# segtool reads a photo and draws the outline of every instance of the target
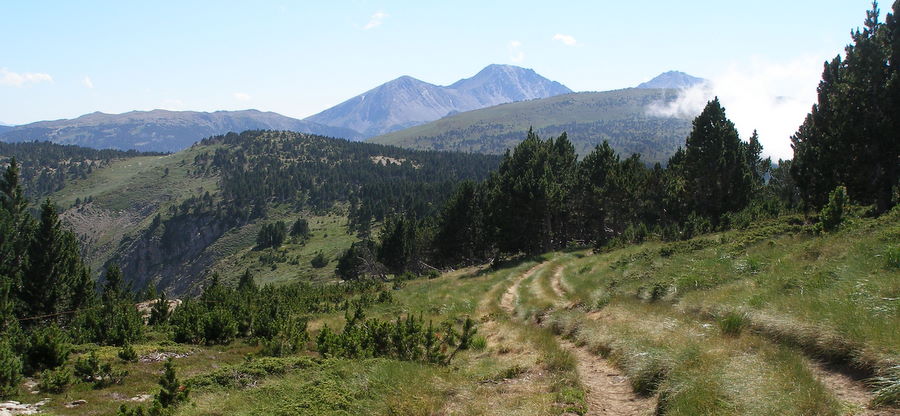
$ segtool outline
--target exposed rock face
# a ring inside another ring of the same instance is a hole
[[[198,282],[197,276],[202,276],[216,260],[216,256],[208,251],[210,246],[229,229],[228,224],[212,215],[202,215],[184,214],[170,219],[159,227],[147,229],[138,237],[132,240],[127,239],[123,240],[118,251],[119,259],[111,259],[120,263],[123,272],[136,287],[144,287],[150,281],[155,282],[157,287],[169,289],[174,293],[193,293],[197,288],[191,285]]]

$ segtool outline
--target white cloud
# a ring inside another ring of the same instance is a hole
[[[559,41],[563,43],[564,45],[569,46],[575,46],[577,43],[576,39],[572,36],[570,35],[560,34],[558,33],[553,36],[553,40]]]
[[[509,46],[508,47],[510,56],[510,60],[515,63],[522,63],[525,58],[525,53],[521,50],[522,44],[520,41],[514,40],[509,42]]]
[[[373,29],[379,26],[383,23],[384,19],[389,16],[386,12],[378,11],[371,16],[370,21],[362,28],[365,30]]]
[[[0,85],[8,86],[21,87],[28,83],[51,82],[53,81],[52,77],[48,74],[44,73],[18,73],[12,72],[4,68],[0,68]]]
[[[82,80],[82,84],[87,88],[92,89],[94,88],[94,85],[90,77],[89,76],[85,76]]]
[[[788,62],[772,62],[758,58],[745,62],[733,63],[728,69],[705,84],[682,90],[676,100],[668,103],[653,103],[648,108],[648,113],[659,116],[693,118],[700,113],[708,101],[717,96],[725,109],[728,118],[734,122],[742,138],[746,140],[754,129],[758,130],[765,154],[775,159],[789,159],[793,157],[790,136],[795,133],[817,99],[816,88],[821,75],[823,58],[804,57]]]
[[[233,95],[234,98],[240,101],[246,101],[251,99],[251,96],[248,94],[240,92],[235,92]]]

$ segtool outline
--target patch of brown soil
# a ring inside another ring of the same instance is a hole
[[[642,397],[634,393],[626,377],[606,360],[587,351],[566,340],[560,340],[560,345],[572,353],[577,359],[577,369],[580,379],[586,390],[586,400],[588,407],[587,416],[616,415],[652,415],[656,407],[656,397]]]
[[[855,379],[851,376],[832,368],[827,364],[816,361],[810,361],[810,369],[819,381],[824,385],[841,401],[851,405],[858,410],[851,413],[855,416],[895,416],[900,414],[900,409],[893,408],[879,408],[871,409],[869,407],[874,395],[861,381]]]

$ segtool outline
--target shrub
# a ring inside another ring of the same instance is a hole
[[[175,311],[170,320],[172,331],[173,341],[181,343],[200,343],[204,335],[203,319],[204,309],[200,302],[192,300],[187,300]]]
[[[113,370],[112,365],[107,363],[100,366],[99,371],[95,374],[93,387],[96,389],[101,389],[114,384],[121,384],[128,373],[126,370]]]
[[[148,322],[149,325],[161,325],[167,323],[170,316],[170,312],[168,302],[164,291],[153,305]]]
[[[356,309],[352,315],[348,309],[345,318],[347,322],[342,333],[335,333],[326,324],[320,331],[316,340],[316,349],[322,355],[328,357],[362,358],[375,357],[388,357],[406,361],[420,361],[438,364],[448,364],[457,352],[468,348],[477,331],[473,320],[467,319],[458,333],[454,328],[451,320],[435,328],[430,321],[426,327],[423,319],[408,315],[404,318],[399,317],[393,322],[374,319],[365,320],[361,309]],[[445,354],[452,348],[450,355]]]
[[[15,394],[18,389],[18,384],[22,378],[23,365],[21,360],[13,351],[9,344],[5,340],[0,342],[0,398],[7,397]]]
[[[75,376],[83,381],[93,381],[95,376],[100,372],[100,363],[95,351],[92,350],[87,356],[77,360],[74,365],[74,372]]]
[[[189,392],[188,388],[180,383],[177,378],[174,363],[171,357],[164,363],[164,372],[159,381],[161,389],[155,397],[155,401],[163,408],[168,408],[177,406],[178,404],[187,400]]]
[[[130,344],[124,344],[118,352],[118,357],[124,361],[129,362],[135,362],[138,358],[137,354],[133,348]]]
[[[87,382],[94,382],[94,388],[100,389],[113,384],[121,384],[128,371],[116,371],[112,369],[112,365],[108,363],[101,365],[95,351],[91,351],[89,355],[76,361],[74,367],[75,376],[81,380]]]
[[[313,258],[310,262],[311,266],[315,268],[322,268],[326,266],[330,262],[320,250]]]
[[[278,358],[266,357],[248,360],[241,363],[222,366],[214,371],[195,376],[187,380],[185,384],[194,388],[200,387],[217,386],[229,388],[242,388],[252,384],[258,380],[270,376],[284,375],[289,369],[308,368],[318,364],[311,357],[300,356],[298,357]]]
[[[140,313],[131,302],[126,301],[118,304],[110,308],[112,312],[108,332],[105,340],[105,344],[119,346],[141,339],[143,335],[144,324],[143,319]]]
[[[206,314],[204,321],[204,339],[207,344],[228,344],[237,336],[238,332],[237,322],[231,312],[227,309],[223,307],[217,307]]]
[[[42,391],[58,394],[64,392],[72,382],[72,370],[69,368],[60,368],[56,370],[46,370],[41,373],[40,381],[37,387]]]
[[[830,193],[828,203],[822,209],[820,213],[820,221],[816,226],[821,231],[830,232],[836,230],[842,223],[848,198],[845,186],[839,186]]]
[[[56,325],[48,325],[34,330],[30,335],[26,352],[26,366],[30,373],[34,373],[47,369],[53,369],[63,365],[66,361],[71,351],[68,338],[64,332]]]
[[[262,354],[266,355],[279,357],[284,355],[296,353],[302,350],[310,339],[307,329],[307,321],[304,319],[287,319],[280,322],[280,327],[276,335],[264,341],[263,346]]]

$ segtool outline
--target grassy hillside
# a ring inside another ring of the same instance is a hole
[[[0,143],[0,166],[5,170],[13,158],[19,166],[20,180],[28,198],[33,201],[41,201],[44,197],[65,187],[71,180],[86,178],[95,168],[103,168],[113,161],[142,156],[159,156],[159,153],[110,150],[112,149],[99,150],[72,145],[62,145],[46,142]]]
[[[543,137],[555,136],[565,131],[574,145],[577,153],[583,156],[605,140],[620,154],[642,153],[644,160],[664,162],[684,141],[690,129],[690,121],[685,119],[653,117],[647,114],[647,108],[651,103],[676,99],[676,90],[654,89],[625,89],[615,91],[566,94],[548,98],[506,104],[449,116],[433,122],[376,137],[369,141],[416,149],[448,150],[494,154],[501,154],[522,140],[530,126]]]
[[[64,395],[22,393],[18,398],[27,403],[48,395],[52,400],[45,408],[55,414],[108,414],[121,404],[135,405],[134,398],[153,393],[160,364],[151,353],[178,353],[179,377],[191,387],[191,402],[178,408],[177,414],[299,414],[304,415],[387,414],[506,415],[592,414],[742,415],[781,414],[848,415],[891,415],[899,410],[882,402],[897,401],[900,312],[900,210],[875,219],[857,217],[833,234],[820,235],[790,216],[738,230],[672,243],[651,242],[601,252],[579,251],[550,253],[497,268],[474,267],[450,272],[436,278],[395,283],[391,301],[373,304],[365,310],[366,317],[384,319],[411,314],[436,323],[468,316],[478,319],[475,347],[456,356],[449,366],[385,359],[322,358],[311,352],[279,358],[254,357],[261,347],[238,342],[225,346],[186,346],[163,340],[164,333],[152,332],[149,340],[135,347],[146,361],[123,364],[130,373],[124,384],[97,391],[78,383]],[[310,314],[309,330],[314,334],[325,325],[339,330],[344,324],[344,311]],[[104,361],[116,361],[114,348],[102,347],[99,354]],[[66,408],[64,404],[76,399],[88,400],[82,407]]]
[[[66,187],[51,196],[65,210],[63,217],[83,239],[85,253],[96,271],[113,262],[120,264],[137,289],[150,284],[179,293],[195,289],[209,271],[217,271],[226,279],[235,278],[247,268],[257,272],[261,282],[283,282],[306,278],[332,278],[335,258],[358,238],[351,231],[348,216],[375,224],[393,211],[409,210],[423,216],[431,214],[462,179],[482,180],[500,159],[489,156],[417,151],[288,132],[252,132],[214,137],[176,154],[115,159],[68,183]],[[289,225],[300,217],[309,220],[313,234],[307,242],[290,241],[278,249],[255,250],[257,233],[263,225],[283,221]],[[309,261],[320,252],[330,261],[325,267],[312,268]]]

